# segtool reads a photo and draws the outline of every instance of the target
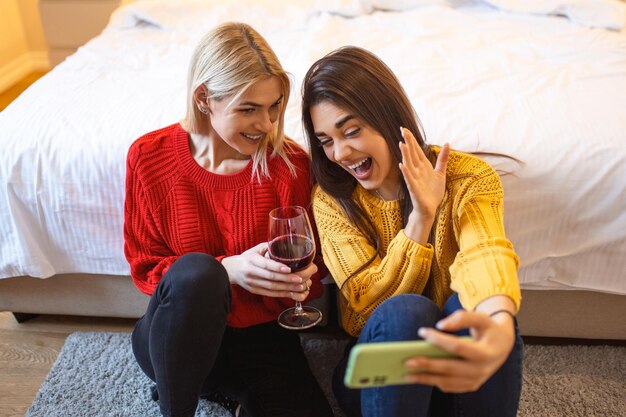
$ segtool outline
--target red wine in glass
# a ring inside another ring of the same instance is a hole
[[[315,255],[315,243],[312,228],[306,210],[299,206],[278,207],[270,212],[269,221],[268,251],[270,258],[287,266],[294,272],[306,268],[312,261]],[[282,312],[278,318],[278,323],[288,329],[305,329],[313,326],[320,322],[323,314],[316,308],[309,306],[302,306],[300,302],[296,300],[296,305]]]
[[[312,262],[315,254],[315,248],[314,243],[309,237],[295,234],[289,234],[276,237],[269,244],[270,257],[278,262],[282,263],[289,267],[293,273],[305,268]]]

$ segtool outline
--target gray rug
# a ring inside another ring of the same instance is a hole
[[[26,415],[28,417],[61,417],[84,416],[129,417],[159,416],[158,404],[151,400],[150,390],[151,382],[138,367],[131,352],[130,335],[126,333],[75,333],[69,336],[58,358],[44,382]],[[626,417],[626,347],[604,346],[544,346],[532,345],[526,347],[524,365],[524,382],[519,417]],[[329,377],[345,345],[345,340],[305,338],[303,344],[315,373],[335,409],[336,403],[330,391]],[[230,417],[229,413],[216,404],[202,400],[195,416],[206,417]],[[344,416],[337,409],[336,416]]]

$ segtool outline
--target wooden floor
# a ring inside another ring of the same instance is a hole
[[[45,72],[35,72],[30,74],[8,89],[0,94],[0,111],[2,111],[29,86],[44,75],[47,73]],[[0,416],[5,417],[1,415],[1,413]]]
[[[135,320],[127,319],[95,318],[60,316],[40,316],[31,320],[18,324],[10,312],[0,312],[0,417],[23,417],[33,400],[39,388],[57,357],[68,335],[76,331],[102,331],[131,332]]]

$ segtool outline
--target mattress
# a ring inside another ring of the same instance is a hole
[[[41,278],[67,273],[126,275],[130,272],[123,255],[123,208],[126,151],[132,142],[144,133],[181,120],[185,111],[187,65],[193,48],[203,34],[221,21],[238,20],[252,24],[268,41],[292,76],[293,86],[286,115],[286,133],[304,144],[299,103],[301,80],[312,62],[343,44],[361,46],[379,55],[399,77],[423,124],[427,142],[440,145],[448,141],[454,149],[480,154],[500,172],[505,192],[505,228],[521,259],[520,282],[525,289],[581,289],[626,295],[626,32],[617,20],[588,23],[560,13],[519,10],[498,2],[390,1],[232,1],[226,0],[169,2],[161,0],[139,0],[117,10],[105,30],[28,89],[0,114],[0,278],[26,275]]]

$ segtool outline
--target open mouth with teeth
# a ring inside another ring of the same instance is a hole
[[[254,135],[250,134],[247,134],[242,132],[241,135],[248,140],[255,143],[259,142],[263,137],[265,135],[261,134]]]
[[[368,176],[370,172],[372,165],[372,158],[366,158],[362,160],[353,164],[347,166],[354,174],[357,179],[362,179]]]

